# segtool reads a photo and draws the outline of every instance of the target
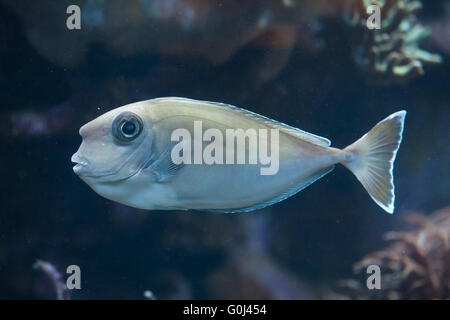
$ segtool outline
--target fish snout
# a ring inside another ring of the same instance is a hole
[[[83,140],[85,139],[89,139],[93,137],[96,137],[100,135],[104,134],[105,129],[108,130],[108,128],[98,124],[97,122],[93,121],[92,121],[83,125],[79,130],[79,134]]]
[[[89,161],[86,158],[82,156],[77,153],[76,153],[71,157],[71,161],[77,164],[73,167],[73,171],[77,174],[78,174],[82,173],[89,165]]]

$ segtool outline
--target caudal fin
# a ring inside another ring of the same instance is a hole
[[[386,211],[393,214],[395,196],[394,192],[393,173],[394,162],[402,139],[402,135],[406,111],[400,111],[391,115],[374,126],[371,130],[358,140],[343,150],[349,153],[349,160],[342,162],[346,167],[351,170],[367,191],[374,201]]]

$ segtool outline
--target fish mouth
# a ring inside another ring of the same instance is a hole
[[[93,171],[91,164],[87,158],[76,153],[72,156],[71,161],[76,164],[73,168],[74,173],[84,179],[88,178],[93,179],[97,179],[108,178],[116,174],[118,170],[117,171],[109,172],[110,171],[104,172],[99,172]]]
[[[74,154],[71,159],[72,162],[77,164],[73,167],[73,171],[77,174],[79,174],[88,167],[89,163],[89,161],[83,157],[78,155],[79,154]]]

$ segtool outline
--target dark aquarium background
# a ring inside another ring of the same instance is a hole
[[[0,151],[1,202],[0,225],[0,299],[92,299],[144,299],[152,296],[158,299],[412,299],[450,298],[450,147],[450,1],[374,0],[84,0],[0,0]],[[378,207],[351,173],[341,166],[292,198],[262,210],[243,214],[217,214],[201,212],[144,211],[127,207],[100,197],[73,173],[70,158],[82,141],[77,130],[86,122],[111,109],[131,102],[165,96],[176,96],[230,103],[330,139],[333,147],[346,147],[391,113],[403,109],[408,111],[403,139],[395,164],[396,210],[391,216]],[[368,290],[365,285],[367,264],[382,266],[382,290]],[[82,290],[65,291],[66,267],[78,264],[82,277]],[[381,30],[365,27],[367,2],[381,6]],[[81,30],[69,30],[66,25],[68,5],[78,5],[81,10]]]

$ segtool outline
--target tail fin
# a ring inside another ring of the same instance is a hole
[[[391,115],[374,126],[371,130],[358,140],[343,150],[350,153],[349,160],[342,162],[346,167],[351,170],[364,187],[375,202],[389,213],[393,213],[395,196],[394,192],[393,173],[394,162],[401,142],[406,111],[400,111]]]

